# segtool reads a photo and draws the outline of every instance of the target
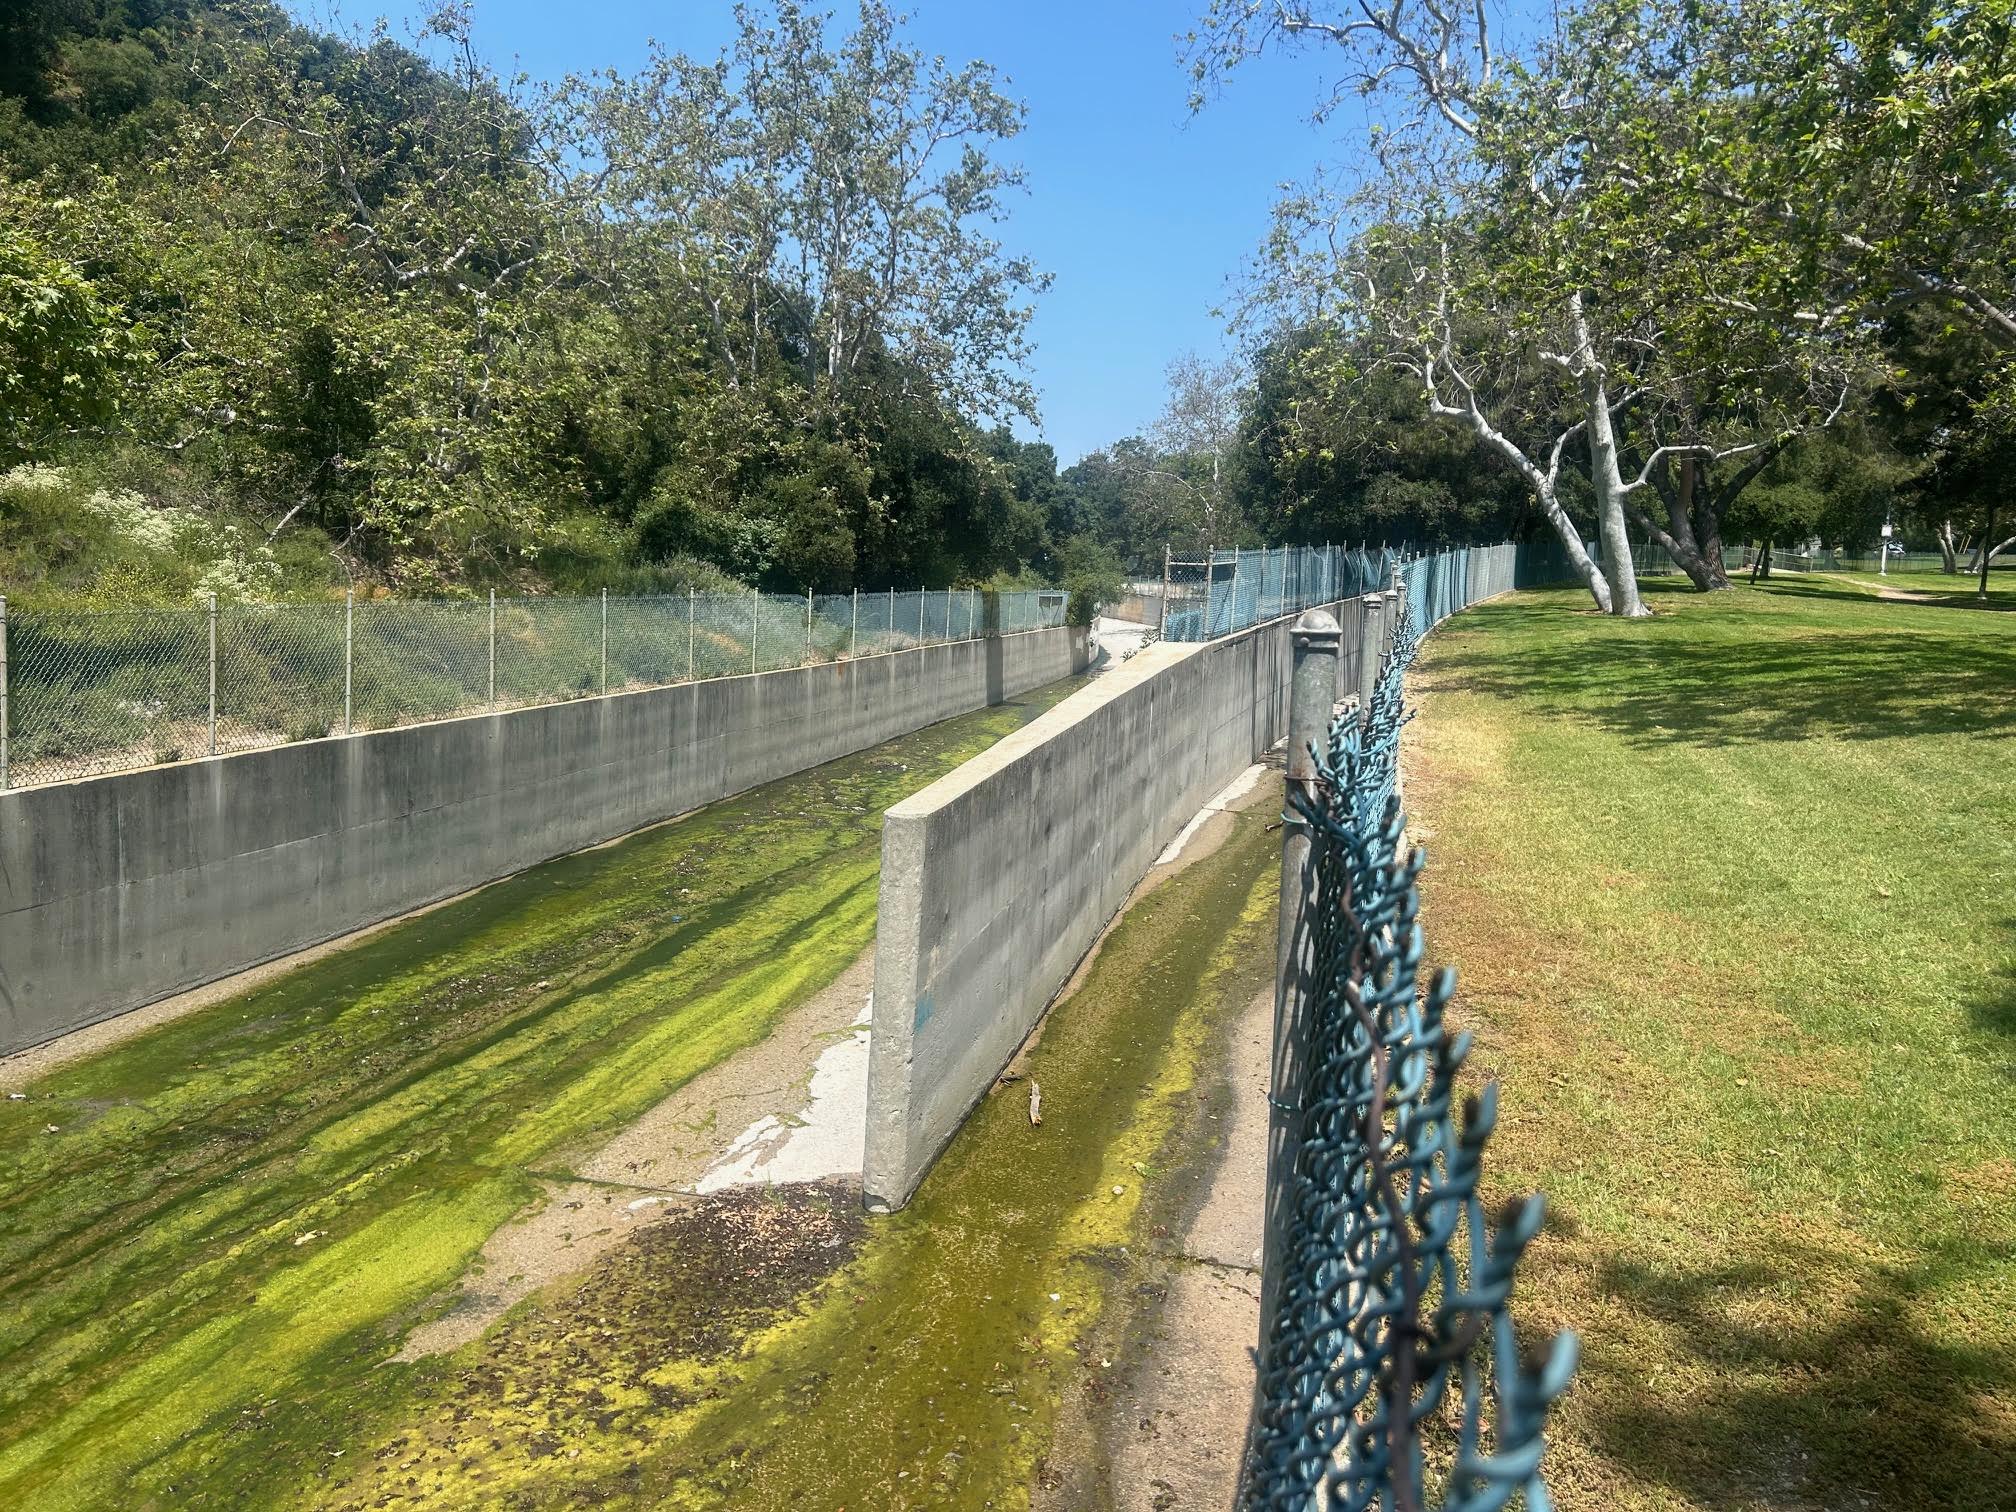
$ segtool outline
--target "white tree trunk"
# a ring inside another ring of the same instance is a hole
[[[1510,437],[1485,416],[1474,391],[1450,368],[1465,401],[1462,405],[1448,404],[1437,387],[1440,357],[1432,348],[1424,352],[1420,374],[1426,386],[1430,413],[1466,423],[1483,445],[1504,457],[1529,484],[1547,520],[1561,542],[1568,558],[1602,612],[1612,612],[1612,594],[1600,568],[1592,561],[1574,525],[1558,501],[1557,484],[1563,451],[1581,423],[1556,436],[1549,464],[1544,470]]]
[[[1625,486],[1620,470],[1605,378],[1602,369],[1592,361],[1584,370],[1582,381],[1587,404],[1592,479],[1596,500],[1604,573],[1611,593],[1607,612],[1623,617],[1645,617],[1650,614],[1638,592],[1625,519]]]
[[[1612,590],[1602,570],[1590,556],[1573,522],[1559,503],[1553,486],[1536,484],[1536,492],[1542,511],[1559,538],[1571,564],[1591,594],[1599,609],[1606,614],[1612,612]]]

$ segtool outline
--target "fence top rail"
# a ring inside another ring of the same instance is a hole
[[[974,587],[891,589],[833,595],[744,591],[362,599],[31,609],[15,601],[0,624],[0,667],[5,667],[6,697],[0,705],[0,789],[80,779],[169,762],[665,686],[879,656],[920,647],[1044,632],[1066,624],[1069,594],[1054,584],[996,590]]]
[[[868,600],[885,596],[966,599],[1068,598],[1070,590],[1057,584],[997,589],[973,586],[853,589],[832,593],[760,590],[686,590],[647,594],[510,594],[407,596],[345,594],[331,597],[274,599],[215,599],[218,614],[279,612],[305,610],[332,612],[348,608],[390,611],[455,609],[486,610],[493,603],[500,608],[515,605],[594,608],[660,604],[677,605],[710,600],[746,604],[754,597],[764,602],[802,607],[809,595],[818,600]],[[212,606],[209,594],[174,603],[106,605],[39,604],[0,591],[13,617],[119,618],[177,614],[208,615]]]

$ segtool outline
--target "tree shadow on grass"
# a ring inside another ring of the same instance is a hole
[[[1559,607],[1522,605],[1493,609],[1493,636],[1465,638],[1442,647],[1421,674],[1427,688],[1526,699],[1616,732],[1634,744],[1717,746],[1829,736],[1859,739],[1955,734],[2001,739],[2016,733],[2016,638],[2006,647],[1979,639],[1857,627],[1847,632],[1787,627],[1749,639],[1699,634],[1682,621],[1607,638],[1563,632]]]
[[[2011,1261],[1995,1247],[1955,1240],[1914,1266],[1879,1267],[1853,1282],[1845,1308],[1828,1288],[1843,1276],[1841,1256],[1797,1245],[1782,1248],[1773,1264],[1740,1263],[1701,1272],[1672,1271],[1625,1261],[1604,1266],[1604,1288],[1660,1323],[1693,1368],[1711,1373],[1708,1389],[1672,1404],[1626,1387],[1592,1414],[1596,1439],[1605,1455],[1643,1479],[1666,1485],[1699,1505],[1756,1504],[1802,1508],[1870,1507],[1980,1509],[2009,1507],[2016,1443],[2009,1412],[1983,1408],[1984,1395],[2016,1396],[2016,1360],[1966,1341],[1965,1322],[1952,1320],[1942,1338],[1929,1335],[1918,1319],[1941,1314],[1947,1289]],[[1811,1278],[1811,1306],[1771,1312],[1757,1305],[1763,1289],[1789,1275]]]
[[[1971,1017],[1978,1027],[2006,1036],[2016,1037],[2016,917],[1999,922],[1992,948],[1984,938],[1981,953],[1985,974],[1980,996],[1970,1004]],[[2016,1477],[2016,1467],[2012,1467],[2012,1477]]]

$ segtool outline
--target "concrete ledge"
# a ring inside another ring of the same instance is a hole
[[[844,662],[672,686],[281,747],[0,794],[0,1053],[23,1048],[665,819],[1083,670],[1090,657],[1085,631],[1056,629],[932,646]]]
[[[870,1202],[892,1208],[904,1204],[971,1107],[986,1091],[1159,853],[1215,792],[1285,733],[1292,654],[1285,618],[1216,642],[1149,647],[959,769],[888,810],[885,820],[870,1059],[865,1190]],[[1356,655],[1355,614],[1346,626],[1345,663]]]

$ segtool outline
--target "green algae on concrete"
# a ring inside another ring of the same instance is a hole
[[[535,1297],[485,1340],[409,1369],[372,1421],[296,1490],[299,1502],[334,1509],[523,1507],[807,1508],[816,1511],[1029,1506],[1062,1414],[1087,1411],[1101,1389],[1107,1315],[1140,1284],[1183,1165],[1214,1154],[1186,1125],[1207,1094],[1204,1055],[1272,974],[1275,841],[1260,809],[1238,815],[1226,845],[1150,891],[1111,932],[1081,985],[1054,1010],[1020,1069],[1042,1085],[1043,1126],[1029,1125],[1025,1080],[983,1102],[905,1212],[873,1221],[859,1253],[835,1249],[831,1274],[806,1261],[803,1244],[778,1243],[773,1254],[803,1285],[780,1294],[765,1267],[740,1280],[702,1262],[709,1249],[735,1245],[761,1196],[686,1234],[683,1260],[669,1240],[634,1236],[582,1280]],[[694,1316],[719,1313],[735,1323],[695,1335]]]
[[[339,1445],[347,1419],[398,1388],[400,1371],[381,1368],[403,1333],[456,1284],[490,1233],[539,1195],[535,1177],[742,1047],[847,966],[872,939],[881,809],[995,741],[1070,689],[1068,684],[961,718],[714,806],[679,822],[512,878],[44,1077],[0,1106],[0,1505],[41,1508],[264,1505]]]

